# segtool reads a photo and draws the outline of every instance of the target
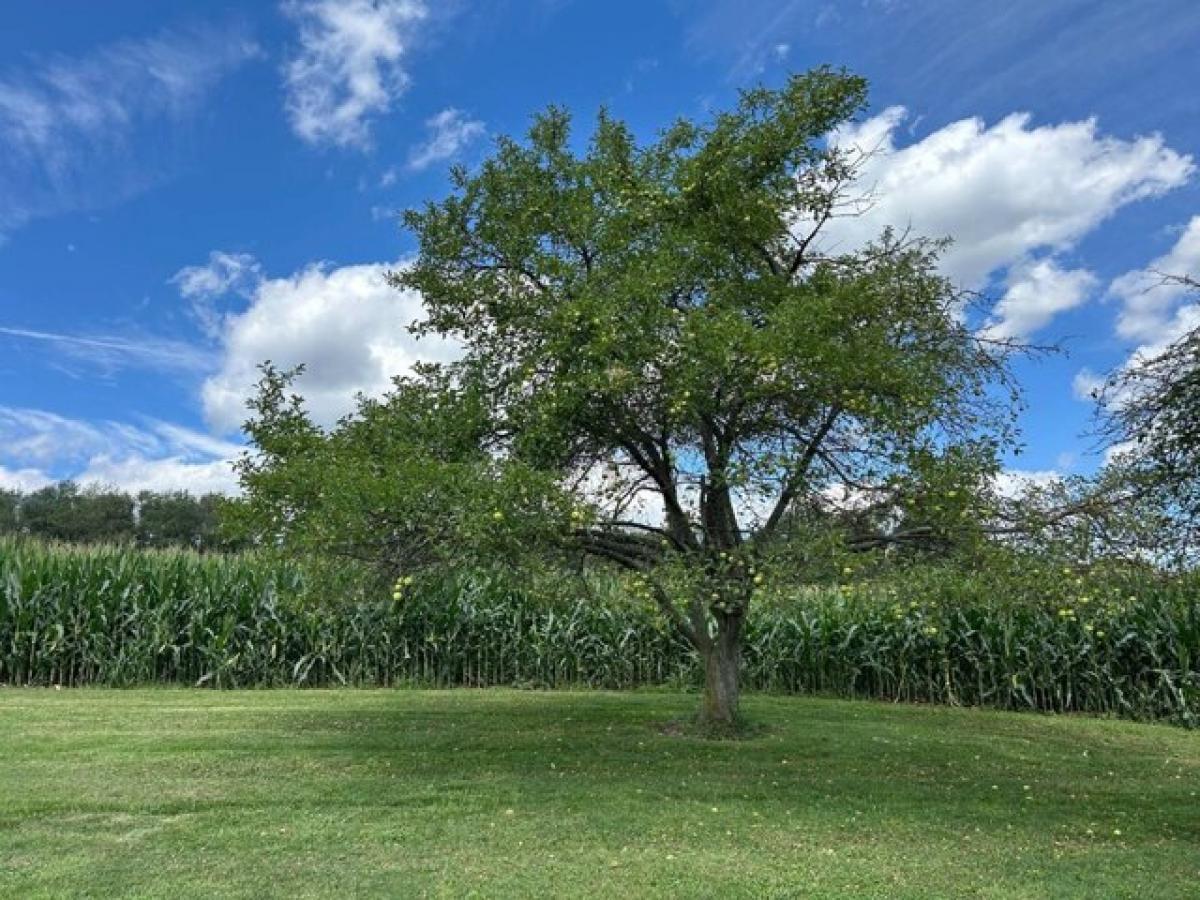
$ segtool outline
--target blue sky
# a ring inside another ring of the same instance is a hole
[[[420,298],[390,292],[380,277],[414,248],[393,211],[445,193],[447,165],[479,160],[495,135],[522,131],[532,111],[556,102],[577,112],[582,130],[603,104],[646,136],[680,115],[697,117],[732,103],[738,89],[823,63],[848,66],[873,82],[870,116],[835,139],[873,151],[863,175],[879,198],[869,214],[829,236],[846,247],[888,224],[957,237],[945,270],[963,285],[984,292],[991,309],[979,326],[1040,342],[1060,342],[1068,353],[1019,367],[1029,407],[1023,417],[1026,451],[1010,465],[1027,472],[1087,471],[1096,464],[1085,392],[1096,376],[1200,323],[1196,298],[1157,286],[1151,270],[1200,273],[1200,53],[1200,10],[1193,0],[857,0],[843,3],[769,0],[475,0],[294,0],[278,3],[47,0],[7,7],[0,35],[0,486],[34,487],[52,478],[76,477],[138,488],[229,489],[243,403],[259,360],[309,364],[304,390],[316,415],[328,422],[347,409],[355,391],[376,392],[415,358],[445,358],[453,348],[410,339],[403,326],[420,312]]]

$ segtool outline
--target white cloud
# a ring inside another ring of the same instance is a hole
[[[221,337],[224,355],[219,371],[203,383],[202,398],[205,415],[214,428],[227,433],[239,427],[248,415],[245,404],[259,378],[258,365],[267,360],[286,369],[303,363],[307,369],[296,385],[315,419],[326,426],[353,408],[357,391],[376,397],[390,389],[392,377],[406,373],[417,360],[447,360],[457,353],[454,343],[430,336],[419,341],[407,330],[411,323],[424,317],[424,307],[418,294],[393,290],[385,281],[385,272],[403,265],[372,263],[335,268],[313,265],[287,277],[262,280],[244,313],[226,316]]]
[[[232,466],[233,458],[199,461],[178,455],[154,458],[133,454],[118,458],[99,456],[90,460],[86,469],[74,476],[73,481],[83,484],[113,485],[133,495],[141,491],[166,492],[183,490],[197,496],[213,493],[231,496],[240,492]]]
[[[133,138],[138,127],[148,121],[166,118],[178,120],[191,113],[220,80],[261,51],[241,30],[208,28],[186,32],[163,32],[152,38],[114,43],[83,57],[34,60],[32,65],[0,74],[0,217],[0,237],[33,218],[71,209],[89,208],[145,188],[156,176],[147,172]]]
[[[1117,374],[1127,372],[1165,352],[1175,342],[1192,332],[1200,332],[1200,292],[1197,292],[1195,302],[1180,307],[1170,321],[1169,326],[1155,336],[1155,340],[1136,346],[1115,370]],[[1122,384],[1118,378],[1113,389],[1103,398],[1106,406],[1114,411],[1139,402],[1143,397],[1137,384]],[[1085,370],[1077,375],[1075,381],[1076,396],[1082,399],[1093,399],[1089,396],[1081,396],[1079,392],[1092,385],[1093,374]],[[1101,379],[1095,378],[1095,385],[1104,384]],[[1108,455],[1114,452],[1111,447]]]
[[[1052,258],[1020,262],[1009,269],[1006,279],[1006,290],[995,306],[992,320],[983,331],[984,336],[994,339],[1025,339],[1044,327],[1056,314],[1080,306],[1088,297],[1097,282],[1096,276],[1085,270],[1062,270]]]
[[[1071,247],[1128,203],[1162,194],[1185,183],[1194,169],[1191,158],[1173,151],[1156,135],[1124,140],[1100,134],[1095,119],[1034,127],[1028,114],[1013,114],[988,127],[979,117],[956,121],[907,146],[897,147],[896,132],[908,114],[902,107],[893,107],[860,124],[840,130],[833,138],[842,148],[856,147],[869,154],[862,167],[860,184],[872,193],[873,205],[864,215],[833,221],[827,239],[843,247],[860,246],[888,225],[930,237],[952,236],[954,243],[943,256],[944,272],[966,288],[981,288],[992,274],[1026,260],[1032,253],[1061,251]]]
[[[59,458],[77,460],[97,448],[104,446],[106,442],[100,430],[89,424],[41,410],[0,406],[0,444],[5,462],[46,467]]]
[[[1113,444],[1105,448],[1103,456],[1105,465],[1118,464],[1135,460],[1141,450],[1135,441],[1121,441]]]
[[[49,484],[53,481],[40,471],[32,468],[10,469],[0,464],[0,490],[4,490],[24,492],[31,492]]]
[[[237,485],[231,465],[243,449],[240,444],[224,441],[179,425],[153,420],[139,426],[110,421],[92,422],[63,416],[44,410],[0,406],[0,486],[31,490],[65,477],[79,482],[112,485],[131,492],[143,490],[186,490],[197,494],[211,492],[236,493]]]
[[[1146,268],[1126,273],[1114,280],[1109,293],[1122,302],[1122,308],[1117,321],[1117,331],[1120,336],[1165,345],[1186,332],[1189,321],[1195,318],[1194,309],[1181,303],[1188,297],[1195,295],[1195,289],[1178,283],[1164,280],[1164,276],[1190,276],[1200,281],[1200,214],[1192,218],[1170,251],[1154,260]]]
[[[388,111],[393,101],[406,89],[409,80],[401,65],[410,48],[416,31],[428,11],[421,0],[291,0],[283,5],[284,11],[299,27],[299,49],[285,64],[286,107],[294,132],[308,143],[366,147],[370,142],[372,117]]]
[[[888,227],[926,237],[953,239],[940,260],[943,272],[962,287],[979,291],[1000,275],[1006,288],[984,328],[990,336],[1024,339],[1048,325],[1056,314],[1086,302],[1096,283],[1085,269],[1068,270],[1055,259],[1131,202],[1156,197],[1185,183],[1194,171],[1192,159],[1169,148],[1158,134],[1124,140],[1101,134],[1094,119],[1034,127],[1028,114],[1013,114],[988,127],[979,117],[953,122],[907,146],[897,145],[897,133],[908,116],[904,107],[892,107],[863,122],[840,129],[831,138],[836,145],[861,155],[858,185],[870,201],[861,215],[834,218],[821,236],[822,248],[829,253],[861,246]]]
[[[1048,487],[1063,479],[1062,473],[1055,470],[1026,470],[1010,469],[997,473],[993,482],[996,492],[1002,497],[1013,499],[1017,498],[1032,488],[1041,488]]]
[[[1075,397],[1080,400],[1091,401],[1095,399],[1098,393],[1106,383],[1104,378],[1088,368],[1083,368],[1073,378],[1072,386]]]
[[[429,135],[427,140],[414,147],[409,155],[408,168],[413,171],[421,171],[436,163],[452,159],[470,144],[484,135],[486,129],[482,121],[469,119],[462,111],[454,108],[447,108],[429,119],[425,123]]]

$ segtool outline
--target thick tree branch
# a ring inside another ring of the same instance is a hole
[[[840,405],[834,405],[811,437],[795,467],[789,475],[769,516],[760,533],[764,537],[770,537],[774,532],[801,488],[813,461],[842,411]]]

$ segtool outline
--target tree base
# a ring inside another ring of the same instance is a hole
[[[733,722],[708,722],[703,716],[697,715],[692,717],[676,719],[661,724],[658,728],[659,733],[669,736],[715,741],[733,741],[754,739],[769,733],[770,729],[765,725],[738,715]]]

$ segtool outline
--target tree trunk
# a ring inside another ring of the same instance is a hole
[[[727,615],[718,619],[718,632],[702,651],[705,667],[705,686],[703,704],[700,717],[701,724],[722,731],[732,731],[736,727],[739,697],[739,686],[741,651],[741,616]]]

